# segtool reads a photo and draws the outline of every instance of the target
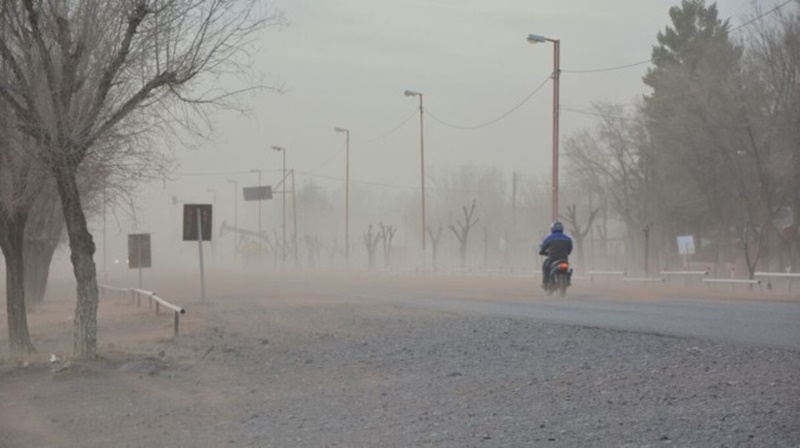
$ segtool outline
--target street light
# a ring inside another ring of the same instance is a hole
[[[552,142],[553,148],[552,187],[552,215],[553,221],[557,221],[559,216],[558,207],[558,176],[559,166],[558,162],[559,152],[559,90],[560,68],[560,41],[535,34],[530,34],[527,39],[529,43],[533,44],[549,42],[553,43],[554,47],[554,69],[552,77],[553,81],[553,133]]]
[[[345,258],[349,263],[349,157],[350,135],[350,130],[343,128],[338,127],[334,128],[334,132],[342,132],[346,133],[346,165],[345,188]]]
[[[234,226],[237,230],[235,241],[234,256],[234,262],[238,254],[239,240],[240,236],[238,232],[238,182],[235,180],[228,180],[228,183],[234,184]]]
[[[262,236],[261,205],[263,199],[259,198],[258,203],[258,234],[259,256],[259,262],[261,262],[263,257],[262,256],[263,252],[262,243]],[[261,183],[261,169],[251,169],[250,172],[253,173],[258,173],[258,186],[260,191]]]
[[[426,237],[425,234],[426,227],[425,212],[425,186],[424,163],[424,138],[423,115],[423,94],[415,91],[405,90],[405,96],[419,96],[420,136],[420,144],[421,188],[422,236],[423,264],[425,260]]]
[[[217,200],[216,202],[217,195],[215,189],[207,189],[207,191],[213,195],[213,202],[212,215],[217,212]],[[215,251],[216,239],[213,239],[211,245],[211,259],[213,263],[216,263],[215,255]],[[212,222],[214,221],[216,220],[212,220]],[[213,228],[212,231],[213,234]]]
[[[272,146],[272,149],[279,152],[282,152],[283,156],[283,178],[282,182],[283,186],[282,215],[282,259],[285,263],[286,259],[286,248],[285,250],[286,242],[285,234],[286,228],[286,187],[285,183],[286,177],[286,150],[284,147],[276,146]]]

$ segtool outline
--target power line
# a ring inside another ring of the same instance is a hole
[[[376,186],[386,188],[400,189],[411,190],[418,190],[420,187],[398,185],[374,182],[365,181],[351,180],[351,183]],[[333,176],[322,175],[298,170],[297,172],[306,176],[310,177],[336,181],[343,182],[344,178]]]
[[[377,137],[365,140],[356,140],[352,142],[355,144],[366,144],[375,142],[386,138],[401,128],[417,115],[417,111],[415,107],[414,110],[410,115],[397,125],[386,132]]]
[[[342,149],[339,149],[339,151],[337,151],[330,157],[324,162],[312,169],[312,171],[317,171],[327,166],[328,165],[342,153]]]
[[[775,12],[784,7],[795,0],[788,0],[783,3],[764,13],[752,19],[737,26],[730,30],[731,33],[735,32],[742,28],[751,24]]]
[[[648,58],[648,59],[628,64],[596,69],[574,70],[562,70],[562,73],[570,73],[577,74],[594,73],[614,71],[635,67],[650,63],[652,59]],[[735,32],[779,10],[795,0],[788,0],[783,3],[760,15],[731,29],[729,33]]]
[[[575,70],[560,70],[564,73],[582,74],[583,73],[595,73],[613,71],[625,69],[634,67],[650,63],[652,59],[648,59],[633,63],[622,65],[604,68],[595,69]]]
[[[253,174],[249,171],[215,171],[213,172],[180,172],[173,174],[176,176],[184,176],[188,177],[195,176],[229,176],[242,175]],[[260,170],[264,173],[273,172],[277,172],[281,170]]]
[[[502,120],[512,114],[530,100],[552,77],[552,74],[544,80],[530,93],[521,101],[509,110],[498,117],[487,122],[475,125],[468,126],[454,125],[439,118],[427,109],[425,110],[431,118],[445,126],[457,129],[466,130],[473,130],[478,129],[492,125]]]

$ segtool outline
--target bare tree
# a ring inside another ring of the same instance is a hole
[[[777,9],[749,29],[748,46],[744,60],[745,87],[740,95],[742,107],[751,118],[748,123],[750,147],[741,149],[749,163],[756,164],[758,185],[762,192],[761,199],[774,214],[768,222],[773,233],[789,250],[789,265],[796,270],[800,261],[800,152],[800,68],[800,16],[796,10],[790,13]],[[762,10],[755,4],[754,16],[762,16]]]
[[[571,164],[570,168],[586,189],[603,192],[613,210],[625,225],[626,235],[626,262],[632,262],[636,259],[635,243],[638,232],[647,216],[649,203],[644,197],[646,190],[645,170],[642,163],[643,137],[644,129],[641,122],[634,116],[625,112],[622,107],[601,103],[593,106],[593,112],[601,118],[594,133],[584,132],[568,137],[565,142],[566,156]]]
[[[48,282],[51,261],[57,247],[61,244],[64,228],[64,222],[59,200],[52,182],[48,181],[44,185],[43,190],[34,201],[25,230],[24,251],[25,301],[27,306],[32,309],[43,301]]]
[[[476,201],[474,198],[470,207],[464,206],[462,209],[464,217],[463,221],[457,220],[458,230],[454,224],[449,225],[449,228],[457,238],[459,246],[460,265],[463,269],[466,265],[466,258],[469,233],[472,227],[478,223],[479,219],[477,218],[473,219],[474,211],[476,207]]]
[[[335,268],[336,256],[343,253],[343,252],[339,246],[338,240],[334,240],[332,245],[326,247],[326,251],[328,256],[329,265],[332,270]]]
[[[178,111],[187,127],[192,128],[192,117],[203,118],[201,106],[220,103],[230,92],[219,96],[209,93],[192,96],[192,89],[208,75],[214,76],[236,67],[236,58],[259,29],[279,21],[277,16],[262,17],[256,10],[257,1],[135,0],[131,1],[57,0],[46,2],[25,0],[18,2],[4,1],[0,13],[0,25],[9,37],[0,41],[0,57],[13,75],[0,80],[0,95],[21,119],[18,128],[35,142],[36,155],[53,174],[61,201],[77,285],[77,303],[74,318],[73,356],[90,360],[96,356],[98,288],[94,259],[95,244],[88,230],[77,180],[80,168],[114,131],[126,127],[134,133],[145,132],[173,123]],[[173,106],[184,105],[179,111]]]
[[[592,225],[596,217],[600,210],[599,208],[590,211],[589,217],[586,222],[585,226],[581,224],[577,216],[577,206],[573,204],[567,206],[567,215],[562,217],[567,223],[569,225],[570,233],[575,240],[577,251],[578,249],[579,261],[581,269],[586,269],[586,259],[584,247],[584,240],[592,228]]]
[[[378,244],[381,238],[381,234],[373,231],[373,225],[369,223],[368,231],[364,233],[363,237],[365,246],[367,250],[368,258],[368,266],[369,270],[373,270],[375,266],[375,261]]]
[[[304,240],[306,244],[307,252],[307,259],[309,266],[314,268],[318,268],[320,263],[321,253],[323,245],[318,235],[305,235]]]
[[[0,97],[0,244],[6,264],[6,298],[9,340],[12,356],[19,358],[34,350],[27,326],[27,311],[25,302],[24,243],[24,233],[33,203],[40,193],[46,173],[22,149],[28,140],[16,132],[12,124],[14,120],[14,113],[7,108],[5,102]]]
[[[741,243],[743,250],[749,279],[753,279],[756,268],[765,248],[765,237],[768,233],[762,230],[764,226],[755,227],[749,221],[744,228],[741,239]],[[755,242],[755,248],[752,247]]]
[[[379,223],[380,229],[380,237],[383,244],[384,264],[385,268],[390,268],[391,264],[391,257],[392,241],[397,229],[392,226],[384,226],[383,223]]]
[[[432,256],[433,268],[436,269],[437,267],[437,258],[439,243],[441,239],[442,227],[440,223],[435,233],[430,226],[427,226],[426,229],[432,249]]]

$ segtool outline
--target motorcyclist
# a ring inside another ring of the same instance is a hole
[[[542,268],[542,287],[546,289],[551,279],[549,278],[552,262],[560,260],[568,261],[568,257],[571,253],[573,246],[572,239],[567,235],[563,233],[564,229],[562,222],[556,221],[551,226],[551,233],[541,242],[540,247],[539,254],[547,257],[544,262]]]

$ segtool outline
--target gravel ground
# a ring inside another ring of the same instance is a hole
[[[797,352],[701,340],[546,323],[528,319],[489,317],[417,309],[361,299],[330,298],[323,295],[284,295],[257,299],[227,299],[225,309],[218,302],[196,308],[192,324],[182,324],[186,333],[175,339],[154,337],[169,333],[169,323],[147,320],[149,334],[104,346],[102,360],[91,364],[35,363],[23,368],[0,362],[0,447],[315,447],[800,447],[800,357]],[[129,319],[107,304],[104,321],[121,333]],[[110,328],[101,333],[108,340]]]

